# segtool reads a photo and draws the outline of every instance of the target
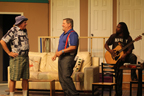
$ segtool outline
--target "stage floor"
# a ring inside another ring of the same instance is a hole
[[[9,92],[5,92],[7,89],[8,91],[8,88],[7,83],[0,83],[0,96],[9,96]],[[35,91],[30,91],[30,95],[28,96],[50,96],[49,93],[49,91],[45,92],[46,91],[37,91],[39,92]],[[80,96],[91,96],[92,95],[91,92],[79,92],[80,94]],[[20,90],[14,93],[16,94],[13,96],[22,96],[22,91]],[[123,90],[123,96],[129,96],[129,90]],[[56,96],[64,96],[63,92],[56,91]],[[132,96],[137,96],[137,90],[133,90],[132,92]],[[104,96],[109,96],[109,92],[107,91],[105,91],[104,94]],[[115,94],[115,91],[113,91],[112,94],[112,96],[116,95]],[[143,90],[143,94],[144,96],[144,92]]]

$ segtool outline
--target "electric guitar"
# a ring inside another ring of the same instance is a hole
[[[121,44],[120,43],[113,49],[115,53],[115,57],[114,55],[113,57],[109,51],[106,51],[105,55],[105,59],[107,63],[113,64],[117,64],[116,63],[121,57],[124,53],[123,50],[124,50],[128,47],[134,42],[139,40],[142,39],[142,36],[137,36],[139,37],[135,38],[135,40],[134,40],[128,44],[124,47],[122,48]]]

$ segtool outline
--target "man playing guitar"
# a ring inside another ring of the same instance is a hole
[[[124,47],[125,46],[131,42],[133,41],[130,35],[129,36],[129,32],[127,26],[124,22],[120,22],[117,26],[116,31],[116,33],[112,34],[108,40],[106,42],[104,47],[105,47],[107,51],[111,54],[112,57],[115,57],[116,55],[116,51],[115,53],[114,48],[116,48],[118,46]],[[123,49],[123,53],[121,57],[116,61],[115,70],[116,73],[115,74],[116,77],[115,78],[116,85],[115,89],[116,93],[116,96],[122,96],[122,70],[119,69],[120,65],[121,66],[125,63],[127,63],[136,64],[137,60],[137,57],[133,54],[132,53],[133,48],[134,50],[134,45],[133,43],[129,46],[124,50]],[[137,80],[136,70],[131,70],[131,79],[133,80]],[[112,49],[110,49],[110,47],[108,46],[112,45]]]

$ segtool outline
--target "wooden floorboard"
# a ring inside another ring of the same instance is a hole
[[[44,92],[42,91],[30,91],[30,92],[29,96],[50,96],[49,91]],[[84,92],[83,91],[79,92],[80,94],[80,96],[90,96],[93,94],[90,92]],[[129,91],[130,90],[127,89],[123,90],[123,95],[121,96],[131,96],[129,95]],[[63,92],[56,91],[55,96],[64,96]],[[15,96],[22,96],[22,92],[20,90],[15,92]],[[132,96],[137,96],[137,90],[133,90],[132,92]],[[109,96],[109,92],[108,91],[104,91],[104,95],[102,96]],[[112,96],[115,96],[115,92],[113,89],[112,94]],[[144,89],[143,91],[143,95],[141,96],[144,96]],[[6,95],[2,95],[3,96],[8,96]],[[99,93],[101,94],[100,91]],[[97,96],[96,94],[95,96]],[[1,96],[1,95],[0,95],[0,96]]]
[[[49,91],[30,91],[30,95],[28,96],[50,96]],[[6,85],[1,85],[0,88],[0,96],[9,96],[9,95],[8,92],[9,94],[8,87]],[[79,94],[80,92],[80,96],[91,96],[92,95],[91,91],[80,91]],[[123,89],[123,95],[121,96],[130,96],[129,93],[129,89]],[[22,96],[22,91],[20,90],[18,90],[16,91],[14,96]],[[132,96],[137,96],[137,88],[134,88],[132,91]],[[56,95],[54,96],[64,96],[63,92],[61,91],[56,91]],[[108,91],[104,91],[104,95],[102,96],[109,96],[109,92]],[[115,94],[115,92],[113,89],[112,94],[112,96],[116,95]],[[144,87],[142,92],[143,94],[143,96],[144,96]]]

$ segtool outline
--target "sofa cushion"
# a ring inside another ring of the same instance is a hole
[[[78,59],[73,69],[74,72],[79,72],[83,63],[83,59],[82,58],[78,58]]]
[[[30,75],[30,79],[38,79],[38,73],[40,72],[32,72],[31,70]]]
[[[34,72],[38,72],[39,68],[40,61],[41,57],[39,56],[29,56],[29,70]]]
[[[82,59],[84,60],[82,65],[81,68],[80,72],[84,72],[84,68],[87,67],[91,66],[92,65],[91,54],[88,52],[78,52],[77,56],[80,58],[84,58]]]
[[[56,72],[51,71],[53,72],[48,71],[50,72],[39,72],[38,77],[38,79],[46,79],[53,80],[51,79],[58,80],[58,73]]]
[[[83,82],[84,80],[84,73],[82,72],[75,72],[72,74],[72,78],[74,82]]]
[[[40,56],[41,58],[40,64],[39,71],[43,71],[42,70],[45,66],[47,62],[47,56],[46,58],[47,54],[48,53],[44,53],[34,52],[29,52],[29,56]]]
[[[47,56],[47,67],[46,65],[47,71],[57,72],[58,74],[58,58],[57,56],[56,60],[52,61],[52,57],[56,54],[54,53],[48,53]]]

